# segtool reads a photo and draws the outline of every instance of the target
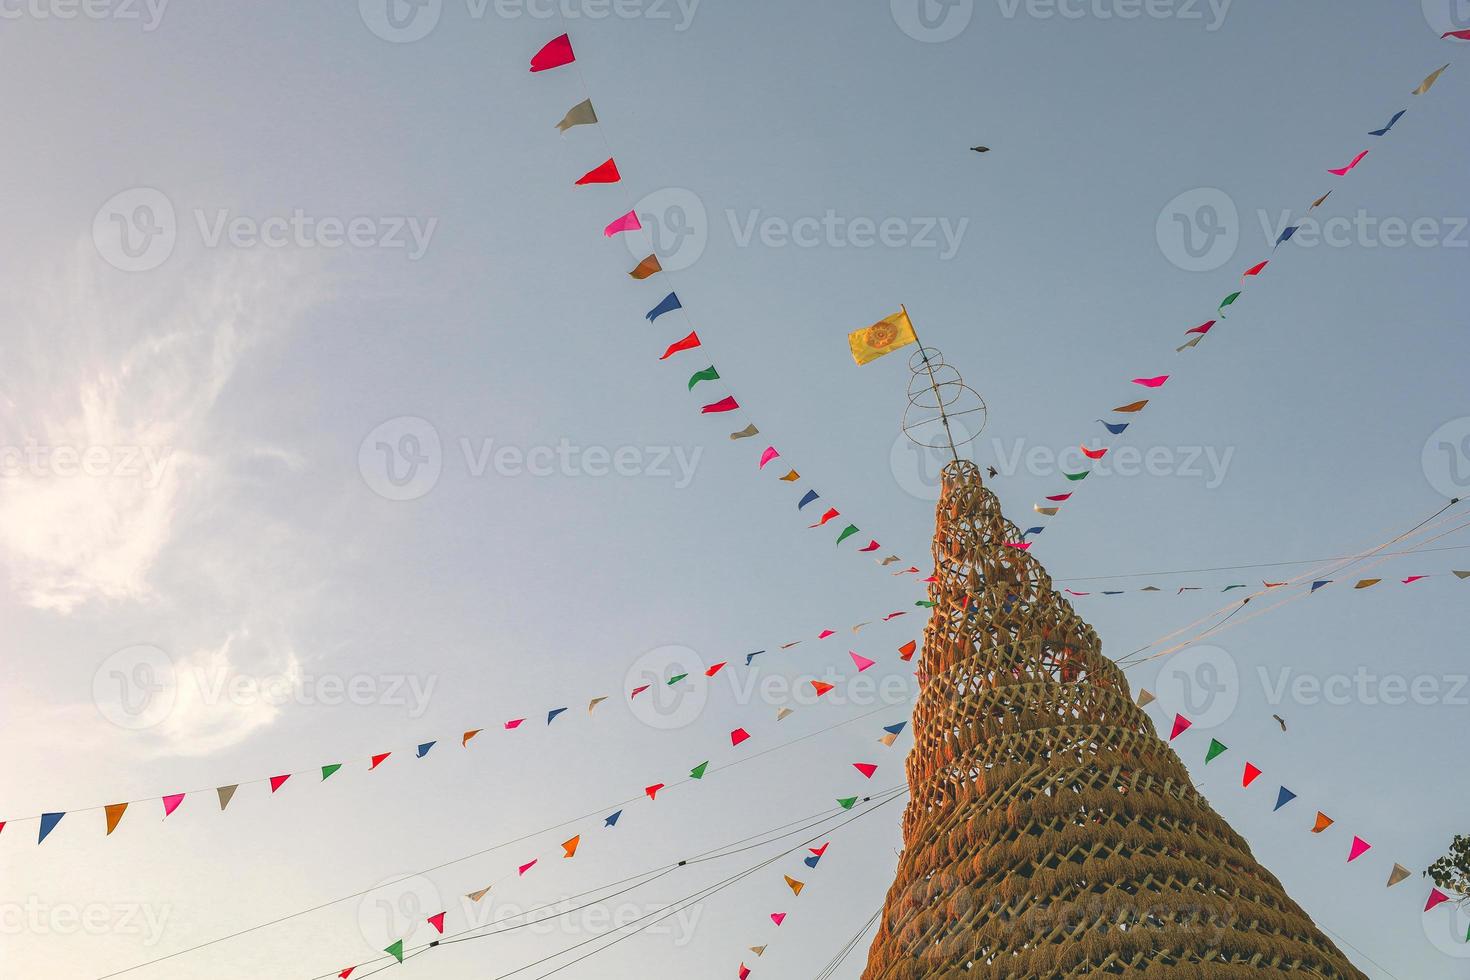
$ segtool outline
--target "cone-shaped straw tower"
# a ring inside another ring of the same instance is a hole
[[[934,540],[935,576],[914,723],[915,745],[906,764],[911,796],[903,821],[905,848],[864,973],[865,980],[940,980],[946,978],[1029,980],[1104,977],[1210,980],[1288,974],[1294,977],[1363,978],[1252,856],[1247,845],[1193,788],[1185,769],[1132,700],[1121,669],[1102,655],[1097,635],[1056,592],[1040,563],[1008,543],[1020,539],[970,461],[946,466]]]

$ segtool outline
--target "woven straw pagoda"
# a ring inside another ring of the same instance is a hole
[[[1006,545],[1021,539],[972,463],[958,460],[945,468],[934,543],[935,574],[914,723],[915,745],[906,765],[911,796],[903,821],[905,847],[869,957],[863,980],[930,980],[979,977],[1024,980],[1105,976],[1208,980],[1288,974],[1294,977],[1363,978],[1254,858],[1248,846],[1195,790],[1181,763],[1133,701],[1121,670],[1101,653],[1098,636],[1055,591],[1043,567],[1024,551]]]

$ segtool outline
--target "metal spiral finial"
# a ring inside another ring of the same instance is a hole
[[[984,430],[988,421],[988,408],[979,393],[967,385],[957,370],[946,362],[938,349],[921,345],[909,359],[909,368],[912,376],[907,389],[908,403],[903,416],[902,431],[910,441],[919,446],[939,450],[949,450],[955,459],[959,459],[958,448],[973,442]]]

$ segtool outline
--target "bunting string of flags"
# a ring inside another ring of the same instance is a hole
[[[1122,403],[1110,411],[1111,418],[1096,419],[1112,438],[1083,440],[1079,447],[1086,460],[1075,472],[1062,472],[1068,483],[1081,483],[1094,470],[1095,465],[1121,444],[1127,431],[1173,375],[1166,373],[1132,378],[1130,383],[1150,395]],[[1241,274],[1239,287],[1220,300],[1211,318],[1184,331],[1184,342],[1175,349],[1176,355],[1198,346],[1228,317],[1228,313],[1242,297],[1249,285],[1257,281],[1270,268],[1275,269],[1275,252],[1295,235],[1305,218],[1327,201],[1334,190],[1329,189],[1306,208],[1301,217],[1283,229],[1272,248],[1271,255],[1251,265]],[[1033,503],[1033,510],[1042,519],[1039,525],[1030,529],[1012,546],[1026,551],[1031,545],[1030,537],[1043,533],[1074,495],[1076,489],[1060,488],[1057,493],[1046,496],[1045,502]],[[1329,175],[1344,178],[1364,162],[1370,150],[1364,148],[1343,167],[1327,169]],[[1438,79],[1451,66],[1447,64],[1428,75],[1411,94],[1416,97],[1426,95]],[[1406,108],[1398,111],[1382,129],[1369,131],[1366,135],[1377,138],[1385,137],[1407,112]],[[1444,36],[1464,40],[1460,35],[1451,33]]]
[[[1152,584],[1146,586],[1121,590],[1110,590],[1078,591],[1064,587],[1063,592],[1071,597],[1114,596],[1135,593],[1150,593],[1171,594],[1177,597],[1188,593],[1221,594],[1254,587],[1249,583],[1229,583],[1222,588],[1217,585],[1208,586],[1190,585],[1160,587]],[[1461,580],[1470,579],[1470,571],[1460,570],[1450,570],[1447,575],[1443,573],[1412,574],[1403,578],[1313,579],[1313,592],[1330,584],[1362,591],[1382,584],[1387,587],[1395,583],[1406,586],[1431,578],[1444,582],[1452,581],[1448,576]],[[1291,583],[1262,580],[1261,585],[1265,590],[1279,589]]]
[[[1279,813],[1285,809],[1312,813],[1311,807],[1293,806],[1299,795],[1284,784],[1278,784],[1272,805],[1272,813]],[[1346,844],[1345,864],[1354,864],[1375,846],[1362,836],[1353,834]],[[1247,760],[1242,765],[1240,785],[1243,791],[1250,789],[1265,773],[1262,768]],[[1231,751],[1230,746],[1212,736],[1204,752],[1203,763],[1206,767]],[[1336,819],[1317,809],[1306,831],[1314,835],[1322,835],[1337,823]],[[1172,745],[1193,728],[1193,722],[1183,714],[1175,712],[1168,741]],[[1392,862],[1386,877],[1386,888],[1394,888],[1412,875],[1411,871],[1401,863]],[[1452,899],[1438,887],[1431,887],[1422,911],[1426,914]],[[1136,701],[1143,708],[1162,703],[1151,691],[1140,688]]]
[[[243,786],[265,785],[273,797],[295,776],[297,785],[306,780],[319,786],[345,768],[356,768],[362,763],[333,762],[317,766],[219,785],[108,804],[96,804],[0,820],[0,837],[8,826],[36,821],[38,825],[37,844],[43,843],[67,815],[101,811],[104,817],[104,836],[111,836],[129,811],[143,805],[161,804],[163,819],[173,815],[188,797],[213,796],[220,812],[225,811]],[[410,751],[390,750],[367,755],[366,771],[371,772],[404,755],[424,760],[442,741],[466,749],[486,732],[515,733],[527,726],[549,727],[571,708],[570,704],[465,730],[450,739],[435,738],[416,743]],[[852,635],[877,622],[891,622],[908,614],[900,610],[849,627]],[[899,661],[910,662],[917,649],[917,641],[908,641],[897,649]],[[599,706],[610,699],[610,695],[599,695],[586,700],[588,717],[596,716]],[[729,661],[713,664],[703,672],[706,685],[730,665]],[[628,705],[651,689],[652,683],[635,687],[625,694]],[[666,687],[695,682],[682,672],[662,681]],[[849,652],[860,673],[878,662]],[[769,652],[762,648],[744,655],[744,666],[750,668],[757,658]],[[771,649],[783,653],[807,641],[798,639]],[[836,688],[834,684],[813,680],[819,695]],[[829,639],[839,633],[829,628],[818,632],[816,641]],[[777,721],[785,720],[796,709],[785,707],[778,709]],[[544,724],[537,721],[544,714]]]
[[[700,414],[730,419],[732,442],[761,436],[761,430],[729,387],[728,380],[722,375],[708,343],[693,325],[669,270],[663,268],[655,248],[628,273],[634,281],[662,282],[669,291],[643,317],[651,324],[672,313],[684,335],[670,341],[658,360],[692,368],[685,389],[693,394],[699,386]],[[609,157],[574,182],[576,186],[623,184],[623,177],[592,101],[590,91],[580,71],[568,33],[546,44],[531,60],[532,73],[573,65],[584,98],[566,113],[556,128],[563,134],[575,126],[596,125]],[[829,528],[836,531],[835,546],[840,547],[851,538],[858,542],[848,549],[871,556],[882,567],[907,564],[896,554],[886,551],[878,539],[869,535],[843,511],[823,501],[823,516],[808,529]],[[769,463],[782,460],[768,471],[779,475],[776,479],[796,487],[804,482],[799,469],[772,443],[760,450],[755,470],[765,474]],[[602,231],[605,238],[642,233],[654,248],[635,206],[609,222]],[[815,490],[802,487],[805,491],[796,507],[799,512],[823,497]],[[912,574],[907,567],[895,574]]]

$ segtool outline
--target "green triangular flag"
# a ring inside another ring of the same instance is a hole
[[[691,771],[690,776],[694,779],[702,779],[709,763],[707,761],[701,763],[693,769]]]
[[[859,529],[856,525],[850,524],[844,528],[836,542],[838,546],[846,539],[854,534],[858,533]]]
[[[1238,291],[1226,297],[1220,304],[1218,310],[1222,311],[1233,304],[1240,296],[1242,292]]]
[[[686,673],[682,673],[672,677],[667,683],[668,686],[671,686],[686,678],[689,675]]]
[[[837,802],[844,810],[848,810],[852,809],[857,801],[858,797],[849,797],[851,798],[838,799]]]
[[[331,764],[321,767],[322,776],[321,777],[323,781],[333,774],[341,768],[341,764]]]
[[[403,953],[403,940],[400,939],[385,949],[385,952],[395,957],[398,963],[402,964],[404,958]]]
[[[1214,759],[1228,750],[1228,747],[1223,744],[1216,739],[1212,739],[1204,762],[1207,764]]]
[[[720,375],[715,367],[711,366],[703,370],[694,373],[687,384],[690,391],[695,385],[702,381],[710,381],[719,379]]]
[[[915,606],[926,608],[934,608],[937,604],[935,601],[921,600],[915,602]]]
[[[1089,471],[1084,471],[1076,474],[1062,473],[1067,480],[1075,482],[1083,480],[1087,477]]]

